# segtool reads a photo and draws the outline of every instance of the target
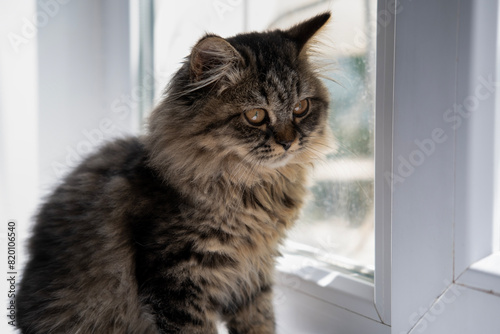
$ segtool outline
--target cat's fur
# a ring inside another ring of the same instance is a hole
[[[273,267],[278,245],[297,216],[304,199],[307,169],[328,140],[326,123],[328,96],[307,56],[308,42],[329,18],[328,12],[287,30],[245,34],[226,39],[211,35],[202,38],[173,79],[164,99],[151,115],[148,132],[144,137],[119,140],[108,144],[73,171],[48,199],[39,212],[30,245],[31,258],[24,272],[17,300],[18,327],[25,333],[163,333],[216,334],[215,322],[221,318],[226,321],[230,334],[243,333],[264,334],[275,333],[272,293]],[[264,125],[252,126],[242,113],[253,108],[263,108],[269,114]],[[310,109],[306,117],[294,118],[291,114],[295,104],[306,97],[310,102]]]

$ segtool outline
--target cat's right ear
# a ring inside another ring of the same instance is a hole
[[[289,29],[285,33],[295,41],[300,52],[312,37],[323,27],[327,23],[331,16],[330,12],[324,12],[326,13],[320,14]]]
[[[227,84],[234,84],[238,81],[241,66],[243,62],[243,59],[237,50],[228,42],[219,36],[211,35],[207,35],[198,42],[193,48],[190,57],[190,69],[192,81],[198,86],[203,87],[215,84],[219,85],[219,92]]]

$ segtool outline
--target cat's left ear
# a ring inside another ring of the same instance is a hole
[[[240,67],[243,62],[243,59],[237,50],[231,44],[221,37],[213,35],[208,35],[203,38],[193,47],[190,58],[190,65],[191,77],[194,82],[204,87],[217,83],[220,86],[225,84],[235,84],[238,79],[238,75]]]
[[[304,47],[311,38],[324,26],[331,16],[329,12],[324,13],[316,16],[308,20],[298,24],[287,30],[283,32],[287,35],[297,44],[299,53]]]

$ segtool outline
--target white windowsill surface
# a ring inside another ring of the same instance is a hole
[[[345,274],[328,268],[320,262],[314,260],[309,257],[305,257],[298,255],[286,254],[278,260],[276,281],[276,285],[301,292],[312,297],[360,315],[378,322],[382,322],[374,306],[374,284],[365,278],[357,278],[353,275]]]
[[[458,278],[457,283],[468,287],[492,294],[500,296],[500,252],[496,252],[473,264]]]

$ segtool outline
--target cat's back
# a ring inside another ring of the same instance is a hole
[[[52,332],[57,333],[72,333],[75,327],[89,333],[156,333],[152,321],[138,299],[135,271],[134,241],[131,232],[132,220],[136,219],[154,205],[149,199],[159,193],[161,186],[150,169],[146,167],[147,156],[140,140],[135,137],[110,143],[88,158],[63,181],[40,209],[29,247],[31,258],[25,270],[18,297],[18,326],[26,333]]]
[[[66,252],[80,245],[87,248],[82,250],[98,249],[103,247],[102,240],[106,241],[106,245],[115,242],[122,244],[131,240],[131,225],[133,219],[151,209],[160,194],[165,195],[169,191],[147,165],[148,156],[139,138],[130,138],[117,140],[106,145],[83,161],[54,191],[43,204],[36,218],[36,223],[30,245],[31,251],[36,255],[37,247],[44,243],[49,242],[51,246],[58,246],[57,242],[61,243],[61,248],[67,250],[58,254],[54,254],[53,258],[63,258]]]

